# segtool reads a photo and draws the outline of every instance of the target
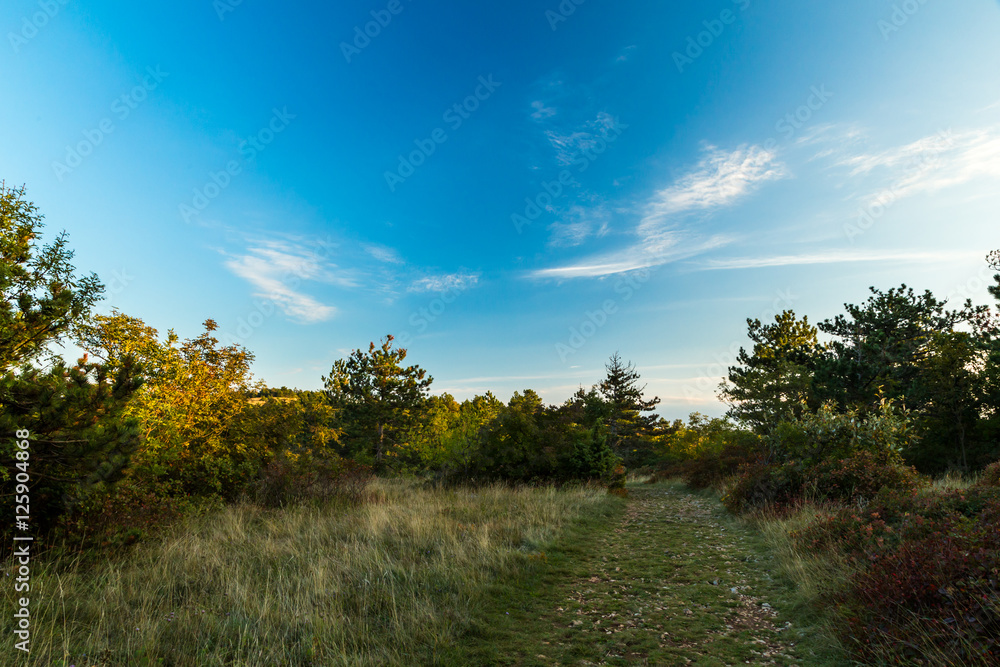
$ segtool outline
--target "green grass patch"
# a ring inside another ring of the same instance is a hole
[[[728,516],[713,493],[693,493],[677,482],[629,486],[631,498],[622,506],[594,512],[569,527],[541,564],[520,579],[494,584],[475,621],[456,647],[441,654],[442,664],[511,665],[591,664],[628,665],[700,664],[705,665],[765,664],[838,666],[848,664],[829,637],[804,610],[791,578],[774,574],[780,570],[770,544],[751,525]]]

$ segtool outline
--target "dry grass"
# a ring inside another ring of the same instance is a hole
[[[829,516],[829,511],[817,505],[805,503],[794,511],[781,516],[758,514],[747,518],[771,548],[780,566],[781,574],[793,582],[804,605],[811,605],[828,598],[830,593],[841,589],[847,578],[847,565],[830,552],[816,552],[805,549],[793,537],[820,517]]]
[[[847,585],[851,570],[845,560],[831,551],[810,551],[795,539],[795,535],[820,517],[829,516],[830,510],[814,503],[804,503],[796,509],[780,515],[760,513],[743,518],[760,534],[769,553],[773,555],[777,576],[789,582],[792,592],[788,601],[794,614],[813,627],[817,644],[826,648],[832,653],[842,653],[845,649],[836,638],[835,627],[840,620],[837,615],[839,610],[829,605],[829,600]]]
[[[498,486],[473,490],[426,489],[407,482],[381,480],[373,485],[375,501],[360,506],[319,509],[307,507],[270,511],[247,505],[230,507],[177,529],[168,539],[139,550],[126,559],[86,570],[53,563],[32,572],[32,652],[19,664],[71,666],[110,665],[427,665],[466,628],[483,591],[499,577],[517,576],[575,517],[610,500],[603,490],[512,489]],[[6,586],[0,627],[10,643],[14,588]]]
[[[968,488],[975,484],[980,475],[974,473],[972,474],[953,471],[945,474],[934,479],[932,485],[932,489],[937,492],[942,492],[952,490],[963,490]]]

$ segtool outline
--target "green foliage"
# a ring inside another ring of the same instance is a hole
[[[156,330],[146,326],[138,319],[116,313],[110,316],[97,316],[85,339],[92,352],[115,366],[123,351],[127,357],[137,357],[147,381],[130,403],[126,413],[140,424],[140,444],[134,455],[128,475],[139,483],[169,494],[217,495],[233,499],[248,478],[253,478],[268,456],[269,443],[239,437],[248,433],[237,428],[247,404],[247,396],[256,387],[249,370],[254,355],[239,345],[224,346],[212,335],[218,325],[211,319],[204,323],[205,331],[195,338],[182,341],[171,331],[164,342],[159,342]]]
[[[426,395],[433,378],[418,366],[401,366],[407,355],[405,348],[392,349],[393,336],[388,335],[379,348],[372,342],[367,352],[355,349],[348,358],[336,361],[329,375],[323,378],[327,395],[331,405],[337,412],[344,429],[344,443],[350,455],[374,462],[377,467],[384,467],[386,456],[402,443],[404,434],[415,426],[426,399]]]
[[[758,320],[748,320],[748,334],[754,345],[751,351],[743,350],[720,388],[720,398],[729,404],[729,417],[780,444],[808,449],[811,435],[799,428],[811,415],[834,412],[861,420],[883,411],[886,399],[909,412],[912,431],[901,451],[906,460],[928,474],[953,469],[974,470],[1000,454],[1000,321],[986,306],[973,306],[970,300],[955,310],[926,290],[922,295],[904,285],[885,291],[870,287],[872,295],[861,305],[845,304],[845,312],[812,327],[806,318],[798,320],[790,310],[776,317],[773,324],[764,325]],[[1000,269],[1000,254],[994,252],[987,260]],[[819,344],[818,331],[830,336],[829,343]],[[991,293],[1000,294],[1000,274]]]
[[[640,376],[631,363],[624,363],[616,351],[606,365],[606,376],[597,387],[605,404],[602,416],[606,415],[609,443],[614,452],[624,459],[626,465],[633,465],[641,458],[639,449],[645,450],[643,438],[652,428],[657,416],[649,414],[661,400],[656,397],[649,399],[644,398],[645,385],[639,386]],[[580,396],[586,407],[593,406],[593,398],[589,396]]]
[[[41,357],[50,343],[60,340],[87,315],[103,294],[104,288],[95,274],[78,278],[71,263],[74,254],[68,247],[66,234],[62,233],[48,246],[39,246],[38,239],[42,225],[42,217],[32,203],[26,200],[24,188],[10,188],[0,181],[0,290],[4,294],[0,306],[0,362],[4,371],[32,363]]]
[[[688,486],[697,489],[722,489],[728,480],[738,473],[742,465],[762,460],[763,456],[762,444],[758,435],[748,432],[732,432],[727,437],[724,445],[718,450],[705,453],[687,463],[684,467],[682,477]]]
[[[432,471],[442,471],[449,475],[464,475],[479,445],[480,431],[498,415],[504,405],[488,392],[460,404],[449,394],[428,397],[418,420],[403,436],[403,442],[389,455],[394,457],[393,465],[394,469],[410,472]]]
[[[659,438],[659,450],[663,459],[670,461],[682,461],[717,455],[729,442],[736,429],[731,423],[723,419],[707,417],[699,413],[690,413],[687,425],[678,420],[668,433]]]
[[[468,477],[485,480],[504,480],[521,482],[548,481],[564,482],[574,480],[612,480],[620,461],[608,444],[607,429],[599,419],[591,428],[580,422],[584,415],[580,404],[570,401],[560,407],[546,407],[536,393],[526,389],[523,394],[515,393],[508,405],[501,408],[495,418],[482,428],[478,448],[473,455],[466,470]]]
[[[727,509],[735,513],[754,511],[779,512],[806,501],[840,501],[850,503],[864,503],[884,492],[911,493],[927,485],[927,480],[912,468],[879,458],[870,452],[862,450],[840,460],[827,460],[808,466],[799,461],[789,461],[781,464],[767,463],[750,463],[742,466],[725,491],[722,500]]]
[[[905,409],[897,407],[892,400],[883,400],[875,410],[863,416],[855,407],[839,413],[832,403],[825,404],[815,413],[805,412],[796,420],[781,422],[771,435],[765,439],[770,449],[770,459],[781,462],[797,459],[807,465],[813,465],[822,461],[846,458],[861,451],[871,454],[880,463],[900,463],[903,450],[910,446],[916,437],[909,415]]]
[[[882,396],[904,400],[911,410],[922,411],[930,397],[920,398],[918,388],[921,381],[920,364],[932,354],[931,346],[936,334],[952,332],[958,324],[970,322],[982,309],[972,307],[970,301],[960,310],[946,310],[946,303],[935,298],[929,290],[919,295],[905,285],[884,292],[871,287],[872,296],[862,305],[844,304],[847,313],[821,323],[819,329],[834,338],[829,347],[830,353],[824,357],[817,370],[817,388],[825,400],[834,400],[841,406],[877,407]]]
[[[755,319],[748,319],[748,336],[754,344],[751,353],[742,348],[738,356],[738,365],[729,369],[727,381],[720,387],[720,398],[729,405],[729,416],[761,434],[769,433],[779,422],[799,417],[813,401],[812,388],[813,370],[823,350],[817,339],[817,329],[808,323],[808,317],[798,321],[793,311],[785,311],[775,317],[775,323],[765,325]]]
[[[88,494],[116,481],[136,443],[136,424],[123,414],[125,404],[141,383],[134,360],[125,356],[115,367],[82,359],[72,366],[45,351],[70,339],[75,328],[83,325],[93,305],[100,299],[103,288],[96,276],[76,277],[65,233],[45,247],[38,242],[43,220],[34,205],[24,198],[24,188],[12,189],[0,183],[0,307],[0,436],[0,477],[5,483],[15,474],[14,433],[29,431],[30,514],[34,530],[42,533],[51,528],[59,515],[85,499]],[[14,516],[14,493],[4,495],[0,507],[9,516]]]
[[[987,353],[973,335],[967,332],[937,332],[929,339],[927,356],[917,364],[921,376],[912,391],[913,403],[924,406],[916,418],[922,437],[905,451],[906,458],[924,471],[935,473],[950,469],[968,470],[992,452],[988,444],[976,438],[977,423],[980,419],[982,378],[980,372],[985,363]]]

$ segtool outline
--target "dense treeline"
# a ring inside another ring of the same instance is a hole
[[[805,415],[828,414],[853,415],[862,420],[886,413],[892,405],[901,423],[912,429],[899,451],[905,460],[923,472],[938,473],[949,469],[976,470],[997,459],[1000,434],[1000,353],[997,318],[986,305],[975,307],[969,302],[951,311],[928,291],[919,295],[905,285],[884,291],[871,287],[872,296],[861,305],[845,304],[846,313],[812,326],[806,316],[800,320],[789,310],[768,324],[749,319],[749,335],[754,344],[752,351],[741,350],[738,366],[730,369],[728,380],[722,387],[721,396],[730,406],[729,416],[761,435],[773,439],[801,424]],[[988,258],[998,270],[1000,258],[995,252]],[[996,296],[1000,287],[992,286],[991,291]],[[821,332],[829,340],[820,344]]]
[[[314,498],[359,498],[370,474],[421,474],[448,483],[503,481],[534,483],[595,482],[622,489],[625,462],[649,459],[658,426],[650,412],[658,399],[645,400],[634,367],[613,356],[606,379],[559,406],[547,406],[532,389],[517,393],[506,404],[489,393],[460,403],[449,395],[431,396],[432,377],[420,366],[406,364],[407,350],[394,347],[392,335],[334,362],[321,391],[267,388],[251,377],[252,352],[241,346],[220,344],[215,321],[206,320],[202,334],[182,341],[172,330],[163,335],[136,317],[119,312],[94,313],[104,289],[96,276],[77,277],[65,234],[46,246],[39,241],[42,218],[21,189],[0,186],[0,276],[4,297],[0,317],[0,422],[5,437],[1,446],[4,508],[13,514],[17,474],[28,467],[32,530],[72,548],[109,547],[131,542],[187,513],[241,498],[274,505]],[[14,434],[30,432],[30,460],[18,468]],[[87,353],[73,365],[52,351],[71,342]]]
[[[955,310],[929,292],[919,294],[905,285],[885,291],[871,287],[871,296],[861,305],[845,304],[845,312],[815,325],[787,310],[770,323],[747,320],[752,349],[742,351],[720,387],[720,397],[729,405],[728,420],[693,418],[689,426],[670,435],[658,477],[681,475],[693,487],[716,487],[730,511],[806,528],[788,533],[789,552],[799,554],[792,572],[817,567],[809,586],[822,591],[814,602],[830,614],[844,644],[861,664],[938,664],[995,665],[1000,658],[1000,402],[1000,323],[996,309],[967,302]],[[1000,273],[987,291],[1000,302]],[[1000,250],[985,259],[1000,272]],[[949,473],[948,480],[934,482],[929,475]]]

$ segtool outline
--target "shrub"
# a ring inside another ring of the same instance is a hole
[[[800,460],[810,465],[829,460],[837,460],[847,458],[861,451],[868,452],[882,464],[902,462],[901,454],[915,439],[909,415],[905,410],[897,408],[891,400],[884,400],[877,409],[863,418],[855,408],[844,412],[837,412],[834,403],[824,404],[816,413],[804,412],[800,418],[780,423],[767,439],[771,451],[778,460]]]
[[[802,466],[797,462],[793,461],[782,465],[774,464],[752,463],[741,466],[738,474],[725,491],[721,500],[727,509],[735,513],[741,513],[757,509],[781,510],[790,505],[801,496],[801,490],[805,479]]]
[[[303,458],[292,460],[285,458],[276,458],[261,471],[258,481],[251,487],[249,495],[254,502],[265,507],[277,507],[308,502],[325,502],[336,500],[357,503],[366,499],[366,488],[372,477],[371,467],[357,463],[349,459],[333,458],[319,460]]]
[[[910,494],[926,485],[927,481],[911,468],[886,462],[879,456],[867,451],[858,451],[849,457],[835,461],[822,462],[807,467],[795,460],[782,464],[748,464],[741,467],[738,475],[727,489],[722,499],[727,508],[738,513],[756,509],[770,509],[779,510],[800,500],[840,500],[863,505],[883,493]]]
[[[619,463],[611,473],[607,481],[608,492],[621,497],[625,497],[628,495],[626,487],[626,468]]]
[[[158,534],[167,527],[178,520],[190,504],[187,499],[168,496],[143,487],[130,480],[123,480],[113,486],[93,493],[82,503],[63,516],[56,529],[54,536],[66,550],[75,553],[105,554],[109,551],[118,550]]]
[[[681,461],[679,462],[672,462],[662,466],[651,474],[651,475],[646,481],[647,484],[654,484],[666,480],[677,478],[684,478],[694,461]]]
[[[579,481],[607,481],[614,477],[614,470],[622,463],[609,444],[607,429],[599,420],[592,429],[572,421],[572,415],[558,409],[536,409],[533,413],[518,408],[504,408],[498,416],[481,429],[477,445],[464,469],[452,471],[450,477],[454,478],[460,475],[462,480],[522,482],[533,483],[565,483]]]
[[[806,547],[834,549],[848,558],[853,574],[838,600],[847,612],[840,632],[862,662],[882,664],[939,664],[994,665],[1000,656],[1000,533],[996,528],[1000,520],[1000,489],[975,488],[935,494],[907,493],[883,489],[865,509],[847,508],[816,522],[796,536]]]
[[[685,483],[694,488],[721,488],[725,480],[739,472],[740,466],[760,459],[762,453],[759,446],[759,441],[751,434],[739,434],[718,451],[709,452],[686,463],[682,475]]]
[[[913,468],[886,462],[880,457],[869,451],[861,450],[846,458],[835,461],[822,462],[811,467],[806,473],[807,482],[804,495],[814,500],[840,500],[864,503],[871,500],[883,489],[900,492],[907,494],[927,485],[928,481]]]
[[[842,634],[855,639],[856,652],[863,661],[916,664],[996,665],[1000,660],[1000,534],[995,528],[1000,516],[1000,502],[994,500],[993,505],[973,520],[957,514],[938,521],[930,533],[918,539],[905,539],[895,548],[871,557],[871,564],[855,576],[845,598],[850,615]]]
[[[987,466],[982,472],[976,484],[977,487],[1000,488],[1000,460]]]

